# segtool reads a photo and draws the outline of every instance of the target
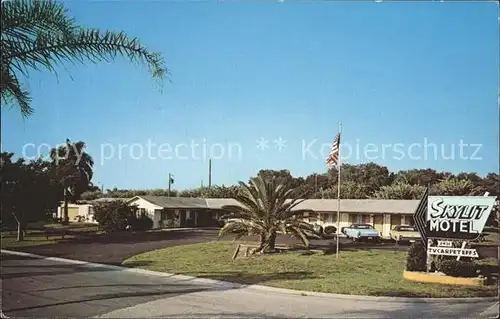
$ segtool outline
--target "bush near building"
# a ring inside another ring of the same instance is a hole
[[[406,271],[426,271],[426,252],[425,247],[421,241],[416,241],[410,246],[407,257],[406,266]]]
[[[107,232],[113,232],[127,230],[127,229],[134,230],[144,230],[151,229],[153,225],[153,221],[147,216],[143,214],[138,217],[136,216],[137,210],[135,207],[127,205],[126,203],[119,201],[111,201],[113,202],[99,203],[94,206],[94,216],[99,225],[99,228]]]

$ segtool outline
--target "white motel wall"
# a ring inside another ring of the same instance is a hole
[[[201,227],[209,225],[210,220],[217,219],[222,215],[221,208],[226,205],[240,205],[235,199],[197,198],[191,198],[156,196],[137,196],[130,199],[119,199],[137,207],[140,213],[145,214],[153,220],[153,229],[169,227],[165,221],[175,216],[175,222],[171,227],[190,227],[186,221],[192,219],[195,226]],[[390,230],[396,225],[414,225],[412,216],[418,206],[419,200],[383,200],[361,199],[341,199],[340,204],[340,229],[354,223],[363,223],[370,224],[379,231],[382,237],[389,237]],[[308,199],[297,206],[297,209],[307,209],[315,212],[314,216],[306,216],[305,220],[312,224],[317,224],[324,227],[329,225],[337,227],[337,199]],[[83,216],[86,222],[94,222],[92,202],[84,204],[70,204],[70,222],[78,221],[76,216]],[[58,209],[58,217],[62,217],[62,204]],[[100,199],[93,202],[101,202],[118,199]]]
[[[418,206],[419,200],[383,200],[361,199],[340,199],[340,229],[354,223],[363,223],[370,224],[380,233],[382,237],[389,237],[389,233],[392,228],[397,225],[413,225],[413,214]],[[308,218],[309,223],[318,224],[324,227],[331,225],[337,227],[337,213],[338,201],[335,199],[310,199],[305,201],[296,208],[301,209],[309,209],[315,212],[316,216]]]
[[[413,225],[412,216],[419,202],[418,200],[400,200],[342,199],[340,203],[340,229],[354,223],[365,223],[373,225],[384,237],[389,237],[389,233],[394,225]],[[163,228],[165,220],[170,213],[181,217],[176,220],[174,227],[185,227],[185,221],[191,217],[195,219],[195,226],[202,226],[200,222],[202,218],[219,218],[221,214],[220,209],[226,205],[239,205],[234,199],[192,198],[187,198],[156,196],[137,196],[128,201],[130,205],[135,205],[153,219],[154,228]],[[315,212],[314,216],[306,216],[306,221],[323,226],[337,226],[337,199],[309,199],[298,205],[296,209],[308,209]]]
[[[84,222],[91,223],[95,223],[93,205],[89,204],[68,204],[68,214],[70,222],[77,222],[80,220]],[[62,202],[57,209],[57,218],[63,218],[64,205]]]

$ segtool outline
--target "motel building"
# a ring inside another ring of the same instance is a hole
[[[138,209],[138,214],[147,214],[153,221],[153,228],[157,229],[171,227],[202,227],[215,226],[217,219],[223,215],[222,207],[226,205],[240,205],[233,199],[195,198],[156,196],[136,196],[127,201],[129,205],[135,205]],[[383,237],[389,237],[390,230],[397,225],[413,225],[413,215],[418,205],[419,200],[394,200],[372,199],[340,199],[340,229],[355,223],[371,224]],[[308,199],[297,206],[297,209],[308,209],[316,212],[316,216],[306,217],[306,221],[312,224],[320,225],[324,227],[330,225],[337,227],[337,199]]]

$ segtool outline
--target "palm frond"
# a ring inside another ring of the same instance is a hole
[[[30,41],[22,40],[12,43],[9,51],[4,54],[4,59],[18,62],[24,65],[38,70],[42,68],[53,71],[55,66],[61,65],[64,62],[72,62],[77,61],[81,62],[90,61],[94,63],[105,61],[109,62],[113,60],[118,56],[123,56],[128,58],[131,62],[138,63],[142,62],[147,64],[153,77],[161,79],[168,73],[164,63],[163,59],[159,53],[149,52],[147,48],[141,44],[137,38],[130,38],[123,32],[101,31],[97,29],[78,29],[69,34],[39,34],[34,41]]]
[[[2,72],[1,94],[2,104],[5,105],[11,105],[11,107],[16,104],[18,105],[22,115],[27,116],[32,115],[34,111],[30,105],[32,100],[28,91],[23,88],[17,77],[13,74],[6,72]]]
[[[304,231],[299,228],[297,228],[292,226],[287,228],[287,232],[291,234],[292,236],[293,237],[298,239],[303,243],[305,247],[309,247],[309,240],[307,237],[307,236]]]
[[[162,80],[169,74],[161,55],[155,52],[151,52],[135,38],[129,37],[123,32],[101,31],[97,29],[88,29],[78,26],[73,19],[67,16],[67,11],[62,3],[49,0],[42,1],[24,0],[2,1],[1,20],[1,45],[0,49],[1,75],[0,94],[4,105],[18,105],[23,116],[29,116],[34,112],[30,105],[30,95],[20,82],[20,75],[27,77],[30,69],[37,70],[45,69],[53,73],[59,65],[64,67],[64,63],[114,61],[118,56],[125,57],[133,63],[146,64],[154,79]]]
[[[2,38],[6,37],[17,38],[25,38],[29,36],[35,36],[40,33],[47,33],[54,32],[58,33],[69,34],[75,30],[75,21],[67,16],[67,11],[63,4],[52,1],[2,1],[1,20]]]
[[[234,233],[241,234],[239,238],[245,235],[253,233],[259,233],[261,229],[260,225],[256,224],[251,221],[245,220],[240,220],[236,221],[231,221],[226,224],[219,230],[218,237],[222,237],[232,232]]]
[[[248,185],[240,181],[240,192],[235,197],[235,199],[250,208],[250,206],[253,210],[263,212],[264,210],[258,189],[254,183],[252,182]]]

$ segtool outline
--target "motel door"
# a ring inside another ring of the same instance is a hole
[[[397,225],[401,225],[401,215],[391,215],[391,229],[395,226]]]
[[[180,210],[180,227],[185,227],[186,225],[186,211],[184,210]]]
[[[383,215],[374,215],[374,227],[378,232],[382,233],[383,231]]]

